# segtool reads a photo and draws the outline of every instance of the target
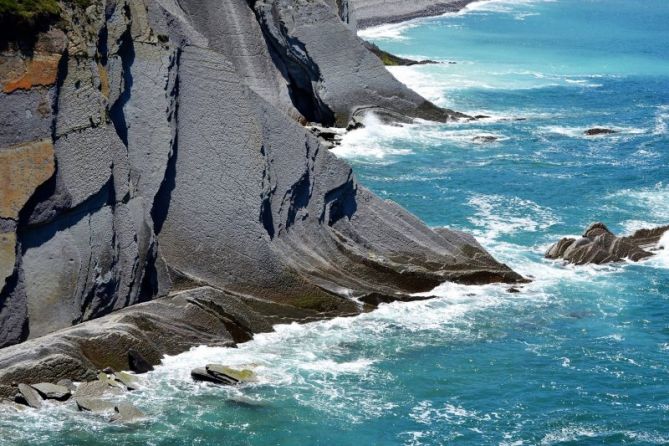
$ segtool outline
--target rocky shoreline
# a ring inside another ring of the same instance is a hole
[[[458,12],[464,8],[469,4],[479,0],[420,0],[408,2],[399,0],[359,0],[352,2],[352,11],[356,18],[357,28],[362,29],[392,23],[399,23],[418,18],[436,16],[448,13]]]
[[[444,122],[470,117],[455,111],[439,108],[398,82],[355,34],[349,2],[268,0],[249,3],[244,0],[214,1],[98,0],[58,4],[58,14],[30,24],[0,47],[0,168],[6,181],[0,181],[0,397],[14,399],[18,385],[31,386],[63,380],[92,381],[107,369],[125,370],[158,364],[164,354],[177,354],[199,344],[234,346],[281,323],[359,314],[383,302],[410,300],[446,281],[474,284],[525,282],[522,277],[493,258],[472,236],[447,229],[432,230],[396,204],[381,200],[357,182],[350,166],[327,151],[328,145],[306,128],[348,127],[370,111],[387,120],[405,122],[418,118]]]

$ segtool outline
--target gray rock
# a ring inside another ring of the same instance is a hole
[[[76,397],[75,400],[79,411],[83,411],[97,413],[105,413],[114,411],[115,407],[114,403],[104,400],[92,397]]]
[[[72,392],[76,390],[76,386],[73,382],[72,380],[66,379],[62,379],[57,382],[57,386],[62,386],[66,388]]]
[[[19,384],[18,389],[21,395],[25,401],[27,405],[33,408],[38,409],[42,408],[43,402],[42,404],[43,399],[39,393],[35,389],[28,385],[24,384]]]
[[[126,388],[126,389],[130,391],[139,389],[140,387],[138,380],[135,376],[129,374],[121,371],[122,372],[115,372],[114,375],[117,381],[123,384]]]
[[[130,403],[119,403],[115,408],[115,414],[111,417],[111,421],[115,423],[133,423],[141,421],[146,418],[146,415]]]
[[[44,399],[54,399],[62,401],[67,400],[71,395],[71,391],[67,387],[55,384],[49,383],[39,383],[37,384],[32,384],[31,387],[38,391]]]
[[[569,238],[563,238],[548,249],[544,257],[550,259],[561,259],[574,264],[581,265],[590,263],[601,264],[621,261],[627,259],[636,262],[651,257],[654,253],[648,249],[657,244],[664,233],[669,230],[669,225],[651,229],[642,229],[629,236],[623,237],[616,236],[602,223],[592,223],[579,239]]]
[[[74,393],[75,399],[95,399],[107,395],[121,394],[122,390],[117,387],[110,386],[109,382],[103,381],[93,381],[81,383]]]
[[[220,376],[209,373],[206,368],[196,368],[191,371],[191,376],[195,381],[208,382],[225,385],[233,385],[237,383],[236,381],[230,378],[224,376]]]

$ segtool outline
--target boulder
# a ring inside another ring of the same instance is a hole
[[[76,398],[93,399],[101,397],[105,395],[114,394],[121,394],[122,390],[119,388],[110,386],[108,382],[98,381],[87,382],[81,383],[74,394]]]
[[[64,386],[59,385],[50,383],[40,383],[31,385],[34,389],[38,391],[41,396],[45,399],[55,399],[61,401],[67,400],[71,396],[71,392],[69,388]]]
[[[114,375],[116,380],[125,386],[128,391],[137,390],[139,386],[137,378],[125,372],[115,372]]]
[[[621,261],[627,259],[636,262],[654,255],[651,248],[658,243],[663,234],[669,229],[669,225],[651,229],[642,229],[629,236],[619,237],[615,235],[602,223],[592,223],[580,238],[564,238],[551,246],[544,255],[549,259],[561,259],[577,265],[590,264],[602,264]]]
[[[28,385],[24,384],[18,384],[18,390],[28,406],[37,409],[41,409],[43,399],[39,393],[35,389]]]
[[[114,409],[116,413],[112,416],[110,421],[116,423],[132,423],[140,421],[146,418],[145,414],[131,404],[125,402],[117,404]]]
[[[71,391],[75,391],[77,387],[76,386],[71,379],[62,379],[57,382],[57,386],[61,386],[65,387]]]
[[[192,379],[196,381],[207,382],[216,383],[214,384],[231,385],[236,384],[236,381],[230,378],[221,375],[217,375],[211,374],[204,368],[196,368],[191,371],[191,375]]]
[[[255,381],[256,379],[255,373],[251,370],[247,369],[236,369],[222,365],[218,364],[208,364],[205,368],[209,374],[227,379],[231,379],[238,383]]]
[[[235,369],[219,364],[208,364],[206,367],[193,369],[191,373],[192,378],[196,381],[202,381],[225,385],[233,385],[248,382],[255,381],[256,377],[254,372],[248,369]]]
[[[108,401],[102,399],[96,398],[81,398],[77,397],[75,400],[79,411],[83,411],[97,413],[102,413],[114,411],[115,405]]]

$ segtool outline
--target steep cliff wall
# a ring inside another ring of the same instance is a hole
[[[61,17],[26,40],[3,42],[0,70],[0,346],[16,344],[186,288],[205,285],[226,291],[213,298],[224,301],[228,295],[302,311],[346,313],[363,309],[358,299],[407,299],[407,293],[426,291],[447,279],[466,283],[513,282],[521,277],[492,258],[470,237],[451,231],[434,232],[395,204],[380,200],[358,184],[348,164],[336,158],[298,123],[308,121],[345,124],[357,113],[370,109],[392,116],[450,120],[462,115],[436,107],[395,80],[340,19],[342,10],[320,1],[246,1],[174,0],[109,0],[89,5],[61,4]],[[30,355],[31,360],[56,352],[71,358],[82,345],[63,350],[63,339]],[[138,322],[132,333],[149,329]],[[6,367],[14,356],[0,361]]]

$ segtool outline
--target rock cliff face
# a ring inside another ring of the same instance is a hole
[[[61,19],[36,30],[29,40],[2,42],[0,69],[0,346],[16,344],[187,288],[206,285],[222,291],[214,298],[224,301],[231,296],[299,310],[342,314],[363,310],[357,299],[374,292],[400,299],[413,292],[426,291],[446,280],[468,283],[513,282],[522,278],[496,261],[469,236],[451,231],[434,232],[395,204],[381,200],[359,185],[347,163],[337,159],[300,123],[347,124],[352,117],[370,110],[391,117],[417,117],[446,121],[463,115],[438,108],[395,80],[341,19],[349,13],[346,4],[319,1],[169,0],[108,0],[82,8],[79,4],[61,4]],[[54,341],[30,359],[56,354],[74,357],[73,351]],[[145,305],[158,305],[163,322],[170,305],[153,302]],[[146,329],[137,319],[130,331]],[[3,367],[17,361],[6,356]]]

